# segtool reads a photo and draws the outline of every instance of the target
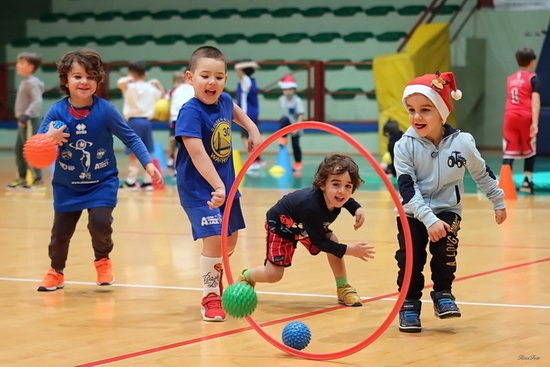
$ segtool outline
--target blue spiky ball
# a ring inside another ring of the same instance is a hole
[[[311,340],[311,332],[308,326],[301,322],[297,321],[293,321],[285,326],[282,332],[282,339],[284,344],[289,347],[297,350],[301,350],[307,347]]]
[[[53,123],[54,128],[58,129],[62,127],[62,126],[66,126],[65,130],[62,132],[66,133],[70,133],[68,127],[63,121],[58,120],[54,120]]]
[[[225,289],[222,296],[222,305],[227,314],[236,318],[243,318],[252,314],[256,307],[258,302],[257,295],[253,287],[246,283],[242,282],[238,282],[233,284],[232,284]]]

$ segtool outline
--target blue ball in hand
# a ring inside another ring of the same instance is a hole
[[[54,128],[58,129],[62,127],[67,125],[62,121],[58,120],[54,120],[53,123]],[[70,133],[68,127],[68,125],[63,132],[66,133]]]

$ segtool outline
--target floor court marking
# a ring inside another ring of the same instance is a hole
[[[78,365],[77,367],[88,367],[97,366],[173,349],[180,347],[236,334],[254,329],[250,326],[235,329],[165,345],[157,347],[86,363]],[[526,262],[486,271],[456,278],[454,282],[459,282],[500,272],[509,271],[520,268],[539,264],[549,262],[550,258],[546,258],[537,260]],[[346,307],[339,305],[319,310],[292,316],[263,323],[260,325],[263,327],[330,312]],[[521,308],[550,309],[550,305],[526,305],[474,302],[456,302],[460,304],[473,306],[496,307]],[[115,284],[114,287],[183,290],[202,291],[202,289],[189,287],[161,286],[122,284]],[[370,298],[363,298],[363,303],[368,303],[380,300],[394,302],[398,292],[391,293]],[[318,295],[294,293],[270,292],[263,292],[259,291],[260,294],[295,296],[326,297],[330,297],[327,295]],[[40,280],[19,278],[0,277],[0,281],[38,282]],[[66,282],[67,284],[88,285],[92,285],[96,286],[96,284],[91,282]],[[432,287],[429,283],[425,288]],[[422,302],[431,302],[428,300]]]
[[[458,282],[496,273],[538,264],[546,262],[550,262],[550,258],[541,259],[517,264],[456,278],[454,282]],[[170,286],[147,285],[133,284],[114,284],[110,287],[126,288],[155,289],[198,291],[202,291],[202,288],[192,287]],[[550,305],[531,305],[509,304],[474,302],[457,302],[457,304],[480,306],[500,307],[523,308],[550,309]],[[329,295],[305,293],[282,292],[262,291],[256,291],[259,294],[295,297],[330,298],[334,298],[334,295]],[[371,297],[361,297],[364,303],[381,300],[394,302],[397,298],[391,298],[399,293],[397,292]],[[27,282],[40,283],[39,279],[0,277],[0,281],[23,282]],[[94,282],[65,281],[65,284],[98,286]],[[327,308],[331,311],[334,309],[344,308],[346,306],[336,306],[332,308]],[[431,288],[432,284],[429,284],[424,287],[425,290]],[[424,302],[431,302],[431,300],[421,300]],[[293,316],[293,318],[298,318],[298,316]],[[299,316],[304,318],[304,315]]]

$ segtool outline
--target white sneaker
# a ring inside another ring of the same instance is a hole
[[[153,185],[150,183],[142,183],[141,186],[142,189],[146,191],[153,191],[154,189]]]

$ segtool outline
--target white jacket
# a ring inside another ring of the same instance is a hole
[[[498,181],[476,147],[475,141],[472,135],[453,128],[445,123],[445,132],[444,137],[437,148],[429,139],[420,137],[413,128],[409,127],[403,136],[395,145],[394,152],[395,156],[394,165],[397,172],[399,191],[406,214],[422,221],[427,229],[438,220],[436,215],[441,212],[448,211],[461,215],[462,208],[461,199],[464,192],[464,177],[466,168],[480,189],[493,204],[495,210],[505,208],[504,193],[498,186]]]

